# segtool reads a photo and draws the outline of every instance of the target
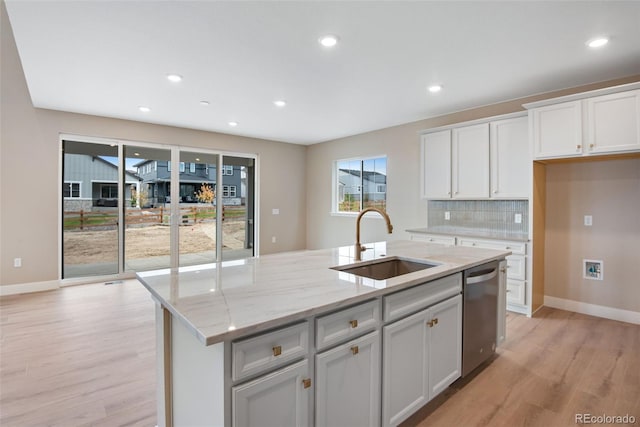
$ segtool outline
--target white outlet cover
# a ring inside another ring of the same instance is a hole
[[[273,210],[272,208],[272,214],[275,215],[279,215],[280,212],[278,208],[274,208]]]
[[[445,220],[450,220],[450,213],[451,212],[447,211],[445,213]]]
[[[522,223],[522,214],[518,213],[516,213],[514,217],[514,222],[518,224]]]
[[[587,226],[592,226],[592,216],[590,215],[585,215],[584,218],[584,225]]]

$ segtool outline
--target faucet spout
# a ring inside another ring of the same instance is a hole
[[[356,222],[356,232],[355,255],[355,260],[360,262],[361,258],[361,253],[367,249],[360,243],[360,225],[361,219],[365,213],[373,211],[378,213],[383,216],[386,222],[388,233],[391,234],[393,229],[390,218],[386,212],[378,208],[370,207],[361,211],[358,216]]]

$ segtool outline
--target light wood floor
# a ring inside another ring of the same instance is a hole
[[[49,292],[0,298],[0,426],[155,426],[155,376],[154,306],[146,290],[137,281],[126,281],[122,284],[76,286]],[[508,338],[495,359],[478,375],[459,382],[404,424],[408,426],[575,426],[575,413],[636,416],[636,425],[640,425],[640,326],[602,319],[559,310],[544,308],[532,319],[509,313],[507,327]]]

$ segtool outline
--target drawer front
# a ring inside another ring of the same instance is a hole
[[[298,358],[307,355],[309,347],[308,342],[309,329],[307,321],[290,327],[266,333],[250,338],[236,341],[232,343],[232,379],[236,381],[283,365]]]
[[[316,319],[316,346],[319,351],[331,346],[356,337],[376,329],[380,322],[380,300],[374,300],[369,302],[345,309]]]
[[[462,273],[456,273],[456,274],[439,279],[385,296],[383,300],[384,314],[384,321],[387,322],[395,320],[420,310],[452,296],[458,294],[462,291]]]
[[[522,280],[526,280],[526,260],[525,256],[519,255],[511,255],[506,257],[507,263],[507,278],[510,279]]]
[[[487,249],[506,250],[510,250],[513,254],[517,254],[526,255],[526,243],[522,242],[499,241],[497,240],[486,240],[463,238],[458,238],[458,245],[462,246],[475,247]]]
[[[425,242],[445,245],[455,245],[456,241],[456,238],[452,236],[435,235],[423,234],[411,234],[411,240],[416,241],[423,241]]]
[[[507,304],[526,305],[526,282],[507,279],[507,292],[506,296]]]

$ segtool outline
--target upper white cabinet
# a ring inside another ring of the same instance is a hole
[[[523,116],[510,115],[505,118],[473,124],[460,125],[422,134],[422,197],[429,199],[453,199],[528,198],[530,189],[530,153],[528,141],[528,120]]]
[[[603,153],[634,150],[640,150],[640,90],[618,93],[592,98],[586,100],[587,145],[589,153]]]
[[[422,194],[424,198],[438,199],[451,197],[451,130],[445,130],[441,131],[422,135]]]
[[[603,95],[556,103],[552,100],[541,103],[528,104],[532,136],[533,150],[535,159],[547,159],[596,155],[627,152],[640,150],[640,89],[631,91],[608,93]]]
[[[452,129],[452,182],[453,198],[489,198],[489,123],[484,123],[476,125]]]
[[[526,116],[496,121],[490,123],[490,161],[491,183],[491,198],[528,198],[531,186],[531,160],[528,137],[528,121]]]

